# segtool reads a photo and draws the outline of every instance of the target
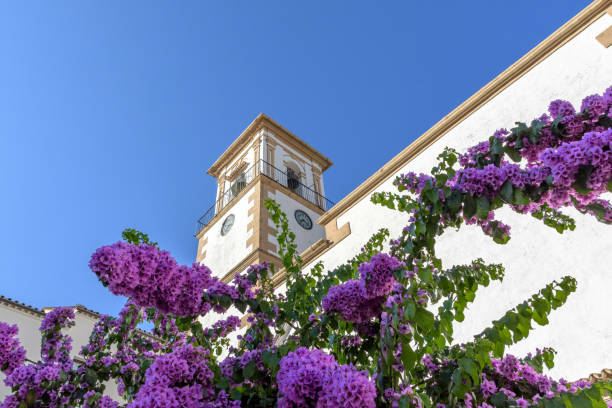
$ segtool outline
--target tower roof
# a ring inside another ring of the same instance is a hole
[[[218,178],[222,169],[234,159],[253,139],[254,135],[262,129],[268,129],[283,142],[294,148],[309,159],[315,163],[324,171],[334,164],[325,156],[298,137],[289,131],[265,114],[260,113],[242,133],[226,150],[214,163],[207,171],[208,175]]]

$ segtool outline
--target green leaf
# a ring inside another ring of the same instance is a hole
[[[480,219],[487,219],[489,213],[490,205],[488,198],[485,196],[479,196],[477,200],[477,214]]]
[[[404,319],[411,321],[414,320],[416,313],[416,307],[414,303],[414,302],[409,301],[411,302],[406,302],[404,310]]]
[[[530,202],[529,198],[523,193],[523,191],[517,188],[518,189],[514,189],[514,198],[513,203],[516,205],[528,205]]]
[[[427,197],[433,204],[437,203],[437,202],[439,198],[439,193],[438,189],[434,187],[435,188],[432,188],[425,190],[425,193]]]
[[[463,213],[466,218],[472,218],[476,213],[476,204],[474,199],[471,195],[467,194],[464,198],[464,206]]]
[[[238,388],[234,388],[230,393],[230,398],[233,400],[238,401],[240,400],[242,396],[241,392]]]
[[[608,182],[607,187],[607,191],[612,192],[612,179]]]
[[[529,131],[528,136],[527,136],[531,144],[537,144],[541,136],[541,131],[544,125],[544,122],[536,120],[532,120],[530,128]]]
[[[92,369],[88,367],[85,373],[85,379],[89,385],[93,387],[96,383],[98,379],[97,373]]]
[[[256,371],[256,366],[254,361],[250,361],[243,369],[243,374],[245,378],[249,379],[253,377]]]
[[[592,387],[588,388],[585,388],[582,392],[589,398],[593,400],[597,401],[601,400],[601,392],[599,388],[597,387]]]
[[[562,123],[563,117],[562,115],[558,115],[553,121],[551,124],[551,130],[554,136],[563,136],[563,125]]]
[[[500,155],[503,154],[503,144],[502,140],[496,137],[492,137],[491,148],[491,152],[496,155]]]
[[[404,336],[404,341],[402,341],[402,348],[401,359],[407,372],[411,371],[415,364],[417,359],[417,353],[412,350],[409,340],[408,336]]]
[[[583,195],[588,195],[592,190],[588,188],[584,187],[578,182],[574,182],[571,186],[578,194]]]
[[[578,167],[578,171],[576,175],[576,182],[571,185],[578,193],[583,195],[587,194],[592,190],[588,188],[588,181],[595,167],[592,165],[581,165]]]
[[[516,148],[509,146],[505,146],[504,148],[504,152],[515,162],[520,162],[522,159],[520,152]]]
[[[225,389],[229,388],[230,382],[229,384],[229,379],[225,377],[222,377],[217,383],[217,387],[224,390]]]
[[[506,180],[502,186],[500,192],[501,197],[507,202],[511,203],[513,200],[513,186],[510,180]]]
[[[454,213],[458,212],[461,207],[461,194],[459,191],[455,190],[450,194],[446,202],[449,209],[452,213]]]
[[[498,408],[504,407],[507,399],[505,394],[502,391],[498,392],[492,396],[491,396],[490,400],[493,405]]]
[[[593,404],[592,404],[591,400],[584,395],[584,393],[578,393],[580,394],[571,395],[570,397],[570,401],[573,407],[578,408],[591,408]]]
[[[278,365],[280,360],[280,358],[276,353],[269,350],[267,350],[262,353],[262,360],[265,365],[269,368],[271,369],[275,369]]]
[[[472,359],[467,357],[465,357],[458,360],[458,364],[461,369],[469,375],[472,379],[474,384],[478,383],[478,373],[477,368]]]
[[[434,315],[429,311],[420,307],[416,309],[415,322],[419,327],[425,331],[429,331],[433,328],[434,320]]]

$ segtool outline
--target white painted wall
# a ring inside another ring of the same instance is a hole
[[[296,234],[295,242],[297,246],[297,250],[301,253],[318,240],[325,237],[325,232],[324,228],[317,224],[316,221],[320,215],[299,203],[279,189],[274,193],[269,193],[268,197],[275,200],[280,206],[282,210],[287,216],[290,230]],[[313,224],[312,229],[307,230],[300,226],[295,218],[294,213],[298,209],[307,213],[311,219]],[[271,233],[268,238],[269,242],[276,243],[276,238]],[[276,228],[271,219],[269,221],[270,227]]]
[[[42,318],[38,316],[0,304],[0,322],[4,322],[12,325],[17,324],[19,332],[18,337],[22,346],[26,349],[26,358],[32,361],[39,361],[41,357],[40,353],[41,341],[41,336],[39,330]],[[0,397],[5,389],[4,382],[0,380]],[[0,377],[4,379],[3,374],[0,374]]]
[[[500,218],[512,226],[512,238],[509,244],[502,246],[495,244],[476,228],[464,227],[460,232],[448,232],[439,239],[438,252],[447,267],[481,257],[489,262],[504,263],[507,273],[505,281],[482,290],[466,315],[466,321],[456,327],[456,339],[461,342],[469,339],[507,311],[553,280],[569,274],[578,280],[578,291],[571,295],[566,305],[551,314],[549,326],[537,328],[529,338],[512,347],[510,351],[521,356],[537,347],[552,346],[558,351],[555,368],[549,374],[573,380],[612,366],[612,297],[609,293],[612,287],[612,227],[597,223],[592,217],[583,216],[573,211],[566,211],[576,219],[577,227],[575,231],[561,235],[529,216],[518,215],[506,210],[499,212]],[[570,100],[578,109],[583,96],[601,92],[612,84],[612,48],[605,49],[595,40],[596,36],[612,24],[612,16],[605,15],[465,120],[398,172],[418,171],[428,172],[435,163],[435,158],[446,145],[462,150],[486,139],[499,127],[513,127],[515,121],[529,121],[545,112],[550,101],[559,98]],[[338,226],[350,222],[351,235],[313,262],[323,261],[327,269],[332,269],[353,256],[370,236],[383,226],[389,228],[392,237],[397,237],[408,218],[396,212],[370,203],[368,195],[338,219]],[[394,174],[376,191],[396,191],[392,185]]]
[[[204,238],[208,239],[206,245],[203,246],[202,251],[206,251],[206,256],[202,263],[211,269],[213,275],[221,278],[230,270],[235,266],[253,250],[252,244],[247,247],[246,241],[253,234],[253,230],[247,231],[247,226],[249,222],[253,220],[253,215],[248,215],[248,210],[253,206],[253,202],[249,203],[248,199],[255,191],[253,187],[256,184],[250,184],[245,188],[249,190],[241,197],[231,202],[231,208],[220,218],[213,220],[212,225],[208,231],[204,234]],[[234,224],[228,233],[224,236],[221,235],[221,228],[223,223],[231,213],[235,216]]]
[[[19,329],[18,338],[21,344],[26,350],[26,358],[37,363],[41,358],[40,352],[41,346],[41,334],[39,330],[43,317],[14,308],[0,303],[0,321],[11,324],[17,324]],[[74,358],[78,356],[80,351],[83,346],[89,343],[89,337],[94,326],[97,321],[97,318],[87,313],[79,312],[78,309],[75,313],[74,325],[63,330],[63,333],[72,337],[72,344],[71,357]],[[106,382],[106,394],[118,402],[122,400],[117,391],[117,385],[113,382]],[[10,389],[4,383],[4,374],[0,372],[0,402],[2,402],[7,395],[10,395]]]

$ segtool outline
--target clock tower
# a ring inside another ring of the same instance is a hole
[[[215,203],[197,220],[195,235],[199,242],[196,259],[210,268],[214,275],[227,282],[232,279],[235,273],[244,271],[249,265],[265,262],[273,263],[279,267],[282,263],[278,256],[274,225],[263,203],[266,198],[274,199],[288,217],[290,229],[295,233],[298,253],[302,253],[316,242],[325,238],[325,229],[315,222],[333,204],[324,197],[323,174],[332,164],[329,159],[264,114],[260,114],[255,119],[215,162],[206,172],[217,180],[218,187]]]

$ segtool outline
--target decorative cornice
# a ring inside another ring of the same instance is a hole
[[[240,162],[235,165],[234,166],[230,171],[229,175],[227,176],[227,180],[232,181],[241,173],[245,170],[246,170],[248,166],[248,162],[244,161],[244,157]]]
[[[591,374],[586,378],[580,379],[583,381],[587,381],[593,383],[599,382],[602,381],[611,381],[612,379],[612,369],[604,369],[600,372]]]
[[[230,163],[252,140],[254,135],[264,128],[270,129],[274,133],[282,140],[298,147],[300,152],[307,155],[321,167],[323,171],[330,167],[333,163],[326,157],[302,140],[276,122],[265,114],[260,113],[242,133],[215,162],[206,173],[214,177],[218,178],[223,167]]]
[[[320,225],[324,225],[341,215],[365,197],[414,158],[481,107],[525,74],[603,15],[612,4],[612,0],[596,0],[588,6],[512,65],[447,115],[431,128],[407,147],[317,220]]]
[[[0,295],[0,303],[9,307],[13,309],[16,309],[38,317],[44,317],[45,313],[40,309],[34,307],[7,297]]]

